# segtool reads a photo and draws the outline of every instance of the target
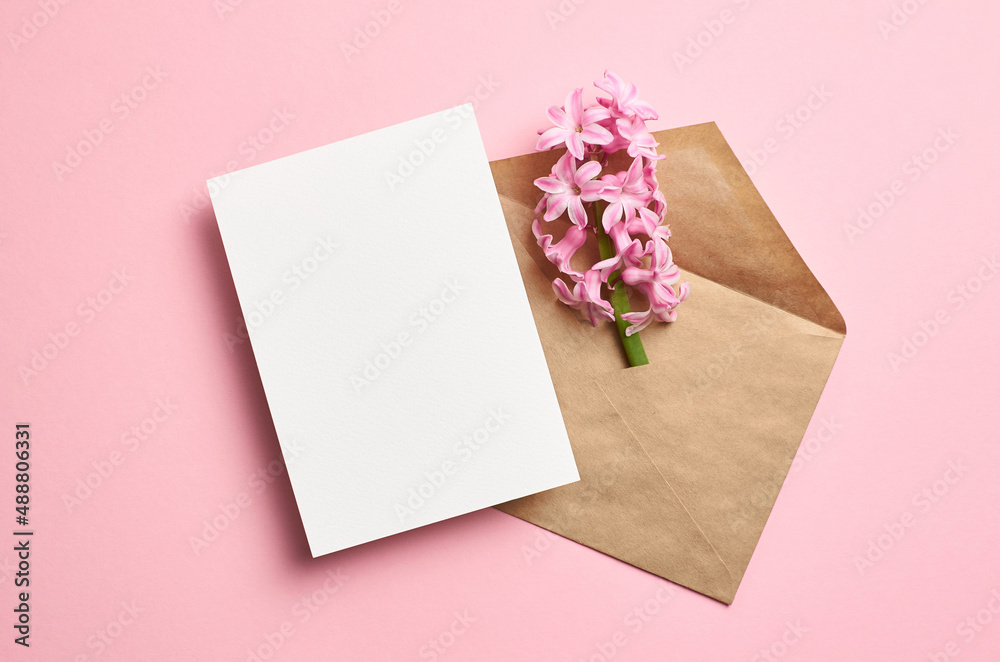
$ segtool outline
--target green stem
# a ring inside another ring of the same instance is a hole
[[[641,340],[638,333],[628,336],[626,330],[630,325],[621,315],[631,311],[625,284],[620,278],[620,271],[617,270],[610,275],[609,282],[615,282],[615,286],[610,288],[611,292],[609,299],[615,314],[615,318],[621,342],[629,362],[630,366],[645,365],[649,363]],[[595,222],[601,259],[612,258],[616,254],[611,239],[603,229],[602,217],[606,203],[599,200],[593,203]]]

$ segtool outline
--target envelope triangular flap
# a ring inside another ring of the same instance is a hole
[[[566,383],[556,390],[573,445],[582,481],[500,505],[499,509],[626,562],[725,602],[730,602],[738,583],[691,515],[666,481],[597,382]]]

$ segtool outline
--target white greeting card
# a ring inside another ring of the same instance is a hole
[[[579,477],[515,259],[472,107],[468,104],[209,180],[209,189],[256,360],[312,554],[318,556],[575,481]]]

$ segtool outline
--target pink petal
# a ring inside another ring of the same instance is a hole
[[[551,194],[557,194],[562,193],[568,190],[568,186],[567,183],[556,177],[549,176],[534,180],[535,186],[544,191]]]
[[[606,186],[606,184],[600,181],[591,181],[580,185],[581,194],[580,196],[583,201],[592,202],[601,199],[601,195]]]
[[[559,256],[559,260],[556,264],[562,272],[578,278],[584,277],[582,273],[572,268],[571,259],[578,249],[583,246],[587,238],[587,231],[577,226],[571,226],[561,241],[553,247],[553,251],[557,252]]]
[[[605,231],[608,232],[614,224],[618,222],[623,212],[623,204],[619,201],[615,201],[608,205],[602,217],[602,224]]]
[[[560,271],[576,279],[582,278],[584,274],[572,268],[571,261],[574,254],[586,242],[586,231],[576,226],[571,226],[561,241],[553,245],[551,235],[542,234],[540,222],[536,218],[532,224],[532,231],[539,245],[543,250],[547,259],[558,267]]]
[[[625,313],[620,316],[631,323],[625,330],[626,336],[630,336],[643,330],[652,320],[651,309],[643,313]]]
[[[621,90],[618,101],[619,108],[623,111],[631,111],[631,105],[635,100],[638,95],[637,87],[633,84],[629,83],[622,83]]]
[[[567,95],[564,108],[570,122],[566,127],[574,129],[582,124],[582,117],[583,113],[582,102],[582,88],[576,88]]]
[[[561,216],[566,209],[570,199],[570,196],[567,192],[562,194],[550,195],[548,207],[544,216],[544,220],[551,221]]]
[[[616,126],[620,134],[630,140],[632,140],[632,138],[637,131],[635,126],[636,118],[621,118],[616,121]]]
[[[570,220],[577,226],[581,228],[586,227],[588,223],[588,219],[581,200],[579,196],[573,196],[569,203],[568,208]]]
[[[658,214],[654,211],[644,207],[638,210],[638,215],[636,219],[642,228],[642,232],[651,238],[655,236],[662,236],[670,237],[669,229],[661,225],[663,217]]]
[[[675,265],[672,266],[658,273],[658,277],[659,279],[658,284],[663,285],[672,285],[677,283],[680,279],[680,269]]]
[[[601,273],[602,279],[607,280],[609,274],[618,268],[620,260],[620,256],[614,256],[598,262],[593,265],[592,270],[595,270]]]
[[[625,185],[636,184],[642,180],[643,174],[643,164],[641,158],[635,158],[630,166],[625,179]]]
[[[601,170],[601,164],[596,161],[587,161],[576,170],[575,182],[578,186],[582,187],[597,176]]]
[[[584,142],[581,137],[581,133],[573,131],[566,139],[567,150],[576,158],[582,160],[584,157]]]
[[[579,304],[579,300],[570,291],[565,283],[562,279],[558,278],[551,283],[558,299],[565,304],[572,306]]]
[[[557,106],[550,106],[547,111],[547,115],[550,121],[558,127],[565,129],[573,129],[575,128],[567,114],[563,109]]]
[[[586,291],[589,300],[595,303],[603,304],[604,302],[601,297],[600,289],[602,282],[599,273],[595,270],[590,270],[585,274],[582,282]]]
[[[611,143],[614,137],[607,129],[597,124],[587,124],[582,131],[574,135],[582,137],[583,141],[595,145],[605,145]]]
[[[652,200],[654,204],[654,213],[660,218],[661,222],[664,218],[667,205],[664,195],[660,191],[656,190],[653,195]]]
[[[539,201],[534,209],[534,214],[537,215],[541,213],[547,206],[548,194],[543,194]]]
[[[637,116],[645,120],[658,120],[658,114],[654,108],[648,103],[640,101],[633,101],[631,107]]]
[[[599,105],[590,105],[583,111],[580,124],[585,126],[591,124],[597,123],[603,120],[609,119],[611,116],[610,112],[606,107]]]
[[[605,184],[600,193],[600,198],[609,203],[619,201],[621,197],[622,193],[621,187],[615,183],[612,179],[613,176],[604,176],[601,181]]]
[[[536,144],[536,151],[545,151],[565,142],[570,132],[565,129],[558,127],[552,127],[541,134]],[[574,130],[572,133],[575,134]]]
[[[567,151],[556,163],[553,168],[553,173],[568,187],[575,184],[575,173],[576,163],[572,154]]]

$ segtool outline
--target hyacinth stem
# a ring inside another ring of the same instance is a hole
[[[621,342],[631,367],[649,364],[639,333],[630,336],[626,334],[626,330],[631,324],[622,318],[622,314],[631,311],[625,284],[620,278],[620,271],[615,270],[611,275],[607,282],[616,284],[610,290],[609,300],[613,308]],[[602,260],[615,256],[615,250],[610,238],[604,230],[601,219],[606,205],[604,201],[598,200],[593,203],[595,225],[597,234],[600,253]]]

